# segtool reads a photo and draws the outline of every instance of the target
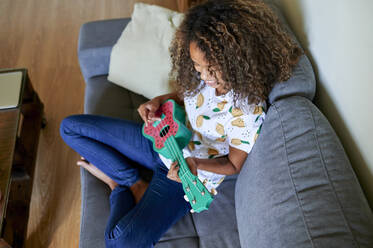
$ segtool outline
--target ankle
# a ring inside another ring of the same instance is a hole
[[[131,191],[132,190],[136,190],[142,183],[142,179],[141,178],[139,179],[134,183],[130,186]]]
[[[119,184],[114,181],[113,181],[109,183],[108,184],[112,192]]]

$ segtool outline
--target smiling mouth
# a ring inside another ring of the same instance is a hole
[[[210,86],[214,86],[218,84],[217,83],[216,81],[210,81],[206,80],[205,83]]]

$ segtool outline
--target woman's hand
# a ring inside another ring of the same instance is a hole
[[[155,113],[159,108],[161,104],[161,101],[157,97],[140,105],[138,109],[137,110],[140,116],[143,120],[144,121],[146,126],[150,123],[155,121],[158,120],[160,121],[161,119],[160,117],[156,117],[155,114]]]
[[[177,182],[181,183],[181,179],[179,178],[178,173],[180,168],[178,163],[179,162],[175,161],[171,164],[169,171],[166,177]],[[197,176],[197,168],[198,166],[195,159],[193,157],[189,157],[185,159],[190,170],[193,175]]]

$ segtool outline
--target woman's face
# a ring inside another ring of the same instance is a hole
[[[195,70],[200,73],[200,76],[203,81],[210,87],[215,88],[218,94],[223,94],[227,92],[224,88],[225,83],[222,79],[220,71],[216,70],[216,67],[215,67],[211,65],[206,61],[204,53],[198,48],[196,42],[191,42],[190,45],[190,55],[194,65]],[[209,71],[209,67],[210,65],[210,70],[215,72],[215,76],[214,77],[214,73],[210,73]]]

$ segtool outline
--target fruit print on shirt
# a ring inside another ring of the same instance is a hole
[[[249,153],[251,150],[259,133],[261,125],[265,117],[265,103],[258,105],[253,104],[249,105],[243,101],[233,107],[233,90],[224,95],[216,96],[214,88],[207,87],[200,88],[200,92],[194,96],[184,98],[184,104],[187,115],[187,127],[192,131],[192,137],[189,143],[183,150],[184,157],[190,156],[205,159],[209,159],[224,156],[229,153],[229,147],[231,146]],[[201,182],[205,182],[206,188],[217,187],[223,180],[226,175],[222,175],[198,169],[198,176]],[[161,157],[168,169],[171,163],[167,164],[168,162]],[[204,81],[201,81],[201,87]]]

